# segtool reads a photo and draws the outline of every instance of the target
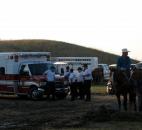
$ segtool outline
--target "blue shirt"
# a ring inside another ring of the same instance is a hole
[[[120,69],[122,68],[128,70],[130,69],[131,61],[129,57],[127,55],[126,57],[122,56],[118,58],[117,64],[117,68]]]
[[[50,71],[52,70],[48,70],[44,72],[44,75],[46,75],[46,80],[49,82],[54,82],[55,80],[55,72]]]

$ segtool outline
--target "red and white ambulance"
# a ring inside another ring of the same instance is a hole
[[[38,98],[43,95],[44,90],[43,87],[46,83],[45,77],[43,75],[44,72],[53,65],[50,60],[50,52],[9,52],[5,53],[0,53],[0,93],[3,94],[15,94],[19,96],[29,96],[34,99],[34,98]]]

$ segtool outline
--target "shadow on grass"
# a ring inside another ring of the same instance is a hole
[[[82,128],[90,122],[95,123],[95,122],[98,123],[110,122],[111,121],[116,122],[114,121],[123,122],[134,122],[132,121],[137,122],[141,122],[142,120],[142,113],[138,112],[120,112],[111,108],[110,106],[105,106],[103,105],[101,106],[97,109],[91,110],[87,112],[86,113],[85,115],[77,119],[78,118],[71,119],[67,121],[67,120],[63,122],[60,122],[59,125],[56,121],[56,124],[52,124],[53,127],[56,128],[63,128],[61,127],[68,128],[72,127],[75,128]]]
[[[142,120],[142,113],[138,112],[118,112],[118,111],[111,108],[106,107],[106,106],[103,105],[101,106],[96,110],[93,110],[86,113],[86,114],[83,118],[83,122],[90,122],[88,121],[99,122],[114,121],[126,121],[131,122],[136,121],[141,122]]]

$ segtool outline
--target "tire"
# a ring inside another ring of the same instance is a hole
[[[39,89],[35,86],[33,86],[31,87],[30,98],[33,100],[37,100],[42,98],[43,96],[43,92],[38,90]]]

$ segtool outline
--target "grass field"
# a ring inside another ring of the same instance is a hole
[[[106,84],[104,83],[105,84],[100,84],[92,85],[91,90],[92,93],[95,94],[106,94]]]
[[[90,124],[90,127],[86,128],[66,128],[64,129],[64,128],[60,130],[140,130],[142,129],[142,123],[140,122],[113,122],[99,123],[94,123],[93,127],[92,125],[92,121]],[[43,129],[41,130],[56,130],[54,129],[47,129],[43,127],[42,127]]]
[[[95,130],[141,130],[142,128],[142,113],[138,112],[129,111],[127,112],[123,111],[119,112],[118,109],[116,98],[114,95],[107,95],[106,92],[106,88],[105,84],[96,84],[91,87],[92,93],[92,98],[91,102],[85,102],[84,100],[80,100],[70,101],[70,96],[63,100],[50,101],[50,100],[45,99],[38,101],[32,101],[28,99],[9,98],[3,97],[0,98],[0,130],[8,129],[15,130]]]

